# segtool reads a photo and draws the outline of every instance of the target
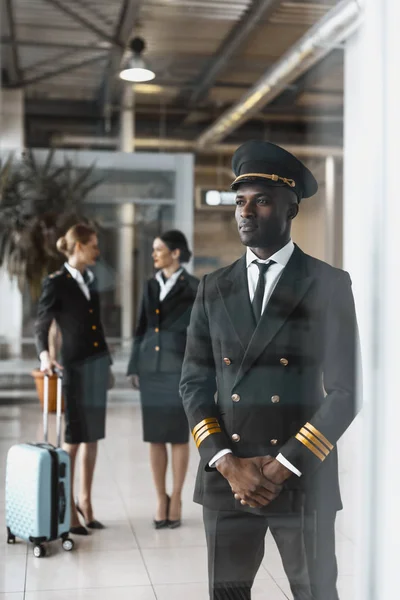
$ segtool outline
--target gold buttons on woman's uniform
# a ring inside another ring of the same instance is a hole
[[[96,331],[97,330],[97,326],[93,325],[92,328],[92,330]]]
[[[271,402],[274,403],[279,403],[280,401],[280,396],[276,395],[273,395],[271,398]]]
[[[160,351],[160,347],[158,346],[156,346],[155,349],[156,352],[159,352]]]
[[[227,357],[223,359],[223,362],[226,364],[224,365],[230,366],[232,363],[232,361]]]
[[[231,398],[233,402],[237,403],[238,402],[239,402],[241,398],[240,399],[240,395],[236,394],[233,394]]]
[[[160,314],[160,310],[158,309],[156,309],[155,312],[155,314],[159,315]]]
[[[155,333],[159,333],[159,328],[155,328]]]
[[[241,438],[240,439],[240,435],[235,433],[235,434],[232,435],[232,440],[236,443],[238,443],[239,442]]]
[[[99,345],[99,343],[98,342],[94,342],[93,346],[94,344],[94,347],[98,347]]]
[[[271,445],[276,446],[278,444],[278,440],[276,439],[271,439],[270,441]]]
[[[286,367],[289,363],[288,359],[284,358],[281,358],[280,360],[280,364]]]

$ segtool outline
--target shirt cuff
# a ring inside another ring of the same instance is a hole
[[[276,458],[280,463],[299,477],[301,477],[302,473],[295,467],[280,453],[279,453]]]
[[[216,462],[225,455],[233,452],[229,449],[225,449],[220,451],[209,461],[209,467],[214,467]]]

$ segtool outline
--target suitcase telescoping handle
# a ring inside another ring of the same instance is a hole
[[[61,431],[62,409],[62,371],[58,369],[54,369],[57,376],[57,397],[56,420],[56,429],[57,447],[60,447],[61,443]],[[48,427],[49,405],[49,376],[46,374],[44,378],[44,401],[43,420],[44,442],[48,444]]]

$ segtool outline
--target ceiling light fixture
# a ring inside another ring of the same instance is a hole
[[[153,80],[155,78],[155,74],[146,64],[141,55],[145,47],[145,43],[143,39],[139,37],[135,37],[130,43],[130,47],[132,54],[118,76],[125,81],[136,83],[141,83]]]

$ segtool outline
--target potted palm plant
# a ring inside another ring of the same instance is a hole
[[[37,300],[40,293],[42,280],[46,275],[60,267],[64,259],[56,248],[56,241],[70,226],[79,221],[88,222],[83,213],[83,200],[101,181],[94,177],[94,165],[80,171],[66,158],[61,166],[54,162],[54,151],[49,151],[46,160],[39,162],[33,150],[27,150],[19,160],[12,153],[4,160],[0,160],[0,268],[5,268],[10,277],[17,280],[21,292],[28,289],[33,300]],[[53,323],[49,336],[49,349],[55,357],[60,344],[59,333]],[[33,373],[39,397],[43,403],[43,375],[38,369]],[[55,406],[55,381],[50,381],[50,390],[49,406],[52,411]]]

